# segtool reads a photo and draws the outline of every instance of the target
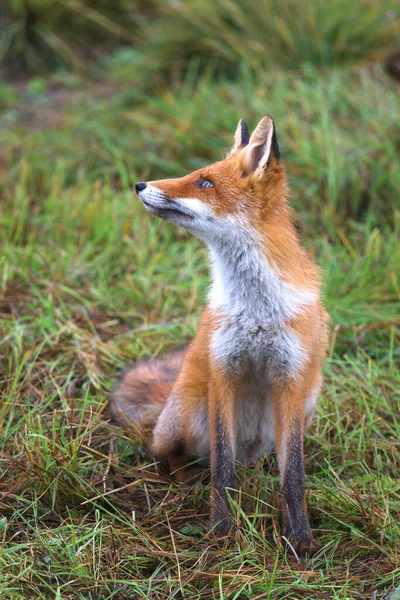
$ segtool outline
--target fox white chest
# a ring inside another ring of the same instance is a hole
[[[296,377],[307,358],[296,333],[287,323],[301,311],[317,300],[315,294],[307,290],[300,290],[282,279],[279,274],[254,247],[247,246],[228,252],[221,249],[218,253],[211,250],[213,277],[213,283],[210,291],[209,300],[211,310],[220,316],[219,328],[213,333],[211,343],[211,355],[215,361],[232,373],[237,373],[250,366],[264,381]]]

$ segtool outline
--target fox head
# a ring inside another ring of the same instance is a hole
[[[268,216],[278,204],[284,200],[286,193],[286,178],[284,168],[281,162],[273,118],[266,114],[261,120],[250,137],[245,121],[240,120],[235,133],[233,146],[229,154],[225,159],[180,178],[136,183],[136,192],[148,211],[159,217],[183,227],[207,243],[211,244],[221,241],[232,233],[232,226],[237,225],[243,228],[250,226],[257,229],[268,220]]]

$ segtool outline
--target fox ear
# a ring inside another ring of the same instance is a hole
[[[231,150],[230,154],[233,154],[237,149],[245,147],[249,143],[250,135],[248,127],[246,123],[243,119],[240,119],[234,135],[234,144]]]
[[[272,156],[279,162],[280,154],[273,120],[270,115],[265,115],[261,120],[252,134],[250,138],[248,146],[244,149],[245,159],[245,164],[246,170],[250,173],[257,171],[261,171],[267,167]]]

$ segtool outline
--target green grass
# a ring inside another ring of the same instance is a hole
[[[397,50],[400,33],[400,12],[397,0],[338,0],[328,3],[323,0],[260,0],[256,3],[249,0],[149,0],[145,2],[138,0],[64,0],[5,0],[0,8],[0,59],[9,73],[39,74],[61,68],[76,71],[87,70],[86,58],[92,59],[114,50],[114,66],[122,79],[130,78],[136,86],[137,78],[162,75],[170,80],[185,71],[192,58],[204,66],[212,62],[216,69],[234,75],[243,63],[254,69],[276,68],[297,69],[300,64],[326,68],[338,64],[370,61],[385,57],[390,51]]]
[[[356,0],[350,3],[345,0],[338,0],[328,3],[323,0],[261,0],[256,3],[249,0],[185,0],[178,2],[168,0],[157,5],[157,18],[149,21],[141,35],[142,43],[139,48],[143,52],[148,72],[168,69],[174,73],[186,68],[187,60],[193,58],[207,65],[211,59],[217,68],[234,73],[243,63],[258,70],[279,68],[298,69],[299,65],[309,65],[326,68],[338,64],[364,62],[383,57],[399,43],[399,5],[392,0]]]
[[[135,42],[136,21],[139,17],[139,0],[115,0],[111,3],[106,0],[20,0],[5,0],[0,7],[0,61],[11,76],[19,78],[24,75],[44,73],[60,68],[69,70],[80,71],[87,68],[86,60],[104,54],[104,50],[117,46],[122,41],[130,43]],[[143,17],[149,9],[142,6]]]
[[[143,598],[255,599],[382,599],[400,584],[400,491],[399,476],[400,340],[399,151],[400,143],[398,87],[378,65],[337,67],[323,71],[307,66],[294,73],[239,67],[240,74],[230,79],[192,63],[183,80],[152,89],[148,80],[134,84],[111,67],[97,83],[78,75],[67,77],[57,75],[22,86],[0,85],[0,393],[0,598],[14,600],[37,598],[93,600]],[[283,552],[279,524],[279,479],[274,456],[252,468],[238,468],[240,493],[233,507],[239,528],[232,546],[217,550],[207,537],[209,484],[207,478],[190,486],[178,484],[159,474],[144,441],[107,422],[107,395],[121,368],[128,363],[182,345],[192,338],[209,287],[205,247],[184,232],[149,216],[131,191],[134,180],[179,175],[219,158],[229,149],[237,121],[241,116],[253,124],[268,110],[275,118],[283,156],[290,176],[294,211],[304,243],[316,257],[324,273],[324,298],[331,317],[332,336],[318,415],[306,442],[307,489],[312,525],[325,548],[321,555],[300,563]]]

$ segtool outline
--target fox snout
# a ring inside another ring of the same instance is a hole
[[[187,207],[181,199],[171,197],[157,186],[152,183],[138,182],[135,186],[136,192],[147,211],[163,219],[174,223],[181,226],[186,227],[192,222],[195,216],[194,211]]]

